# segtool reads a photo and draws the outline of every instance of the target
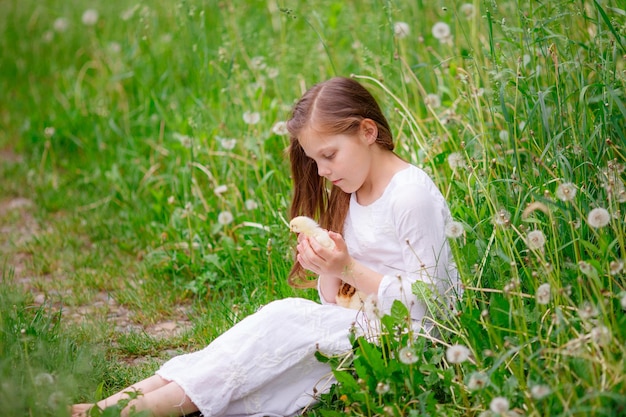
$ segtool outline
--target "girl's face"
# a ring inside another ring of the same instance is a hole
[[[369,179],[372,163],[372,157],[371,146],[376,146],[362,131],[352,134],[321,134],[307,128],[298,140],[307,156],[315,161],[318,169],[318,175],[324,177],[345,192],[350,193],[357,192]]]

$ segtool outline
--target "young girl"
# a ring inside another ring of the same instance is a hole
[[[317,394],[328,391],[333,381],[330,367],[314,358],[316,350],[331,355],[350,351],[349,331],[367,328],[365,314],[337,305],[338,294],[358,290],[374,299],[380,312],[387,313],[395,299],[406,303],[417,326],[426,315],[426,304],[411,292],[411,284],[420,280],[441,295],[456,287],[457,277],[444,233],[449,214],[444,198],[427,175],[394,154],[391,130],[375,99],[364,87],[352,79],[338,77],[316,85],[306,92],[295,106],[287,125],[291,136],[290,158],[294,187],[291,216],[304,215],[318,219],[335,243],[335,248],[329,250],[314,239],[299,234],[295,262],[288,281],[296,287],[317,286],[321,303],[295,298],[274,301],[238,323],[200,351],[176,357],[165,363],[154,375],[98,403],[98,407],[105,408],[127,397],[126,391],[139,391],[141,395],[129,403],[124,412],[148,410],[155,416],[181,416],[199,411],[205,416],[286,416],[295,414],[315,402]],[[72,407],[73,416],[84,416],[93,404],[77,404]],[[311,271],[318,280],[307,280],[307,271]]]

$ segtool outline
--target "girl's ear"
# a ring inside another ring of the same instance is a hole
[[[366,140],[369,145],[375,142],[378,136],[378,127],[375,122],[370,119],[366,118],[361,121],[360,125],[361,133]]]

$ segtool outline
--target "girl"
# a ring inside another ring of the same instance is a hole
[[[296,105],[287,126],[291,136],[289,151],[294,188],[290,214],[317,218],[335,243],[335,249],[326,249],[314,239],[299,234],[295,262],[289,277],[290,284],[301,287],[317,285],[321,303],[295,298],[274,301],[238,323],[200,351],[176,357],[165,363],[154,375],[98,403],[98,407],[105,408],[127,397],[126,391],[138,391],[142,394],[128,403],[123,412],[149,410],[153,416],[180,416],[199,411],[205,416],[292,416],[314,402],[317,393],[328,391],[333,381],[329,366],[315,359],[316,350],[329,355],[350,351],[349,331],[367,328],[366,315],[337,305],[338,294],[354,288],[374,299],[380,312],[388,313],[394,299],[406,303],[417,326],[426,315],[426,305],[411,292],[412,282],[422,281],[437,293],[443,294],[456,287],[457,277],[444,233],[449,212],[443,197],[429,177],[420,169],[407,163],[395,154],[389,125],[372,95],[355,80],[339,77],[316,85],[306,92]],[[79,404],[72,407],[73,417],[84,416],[93,404]],[[307,280],[307,271],[312,272],[318,280]]]

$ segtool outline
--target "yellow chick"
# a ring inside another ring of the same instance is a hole
[[[302,233],[306,236],[315,238],[322,246],[329,249],[335,249],[335,244],[326,231],[319,226],[315,220],[305,216],[296,216],[290,222],[290,230],[296,233]]]

